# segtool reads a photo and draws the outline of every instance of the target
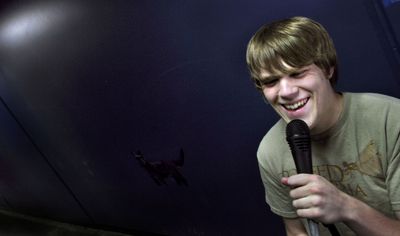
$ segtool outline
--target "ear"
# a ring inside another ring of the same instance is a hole
[[[327,76],[328,76],[328,79],[331,79],[333,75],[335,69],[333,68],[335,67],[331,67],[329,70],[329,72]]]

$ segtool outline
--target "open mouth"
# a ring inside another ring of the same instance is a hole
[[[304,99],[303,99],[295,103],[291,104],[282,104],[282,105],[286,110],[293,111],[297,110],[305,106],[307,103],[309,99],[310,98],[306,98]]]

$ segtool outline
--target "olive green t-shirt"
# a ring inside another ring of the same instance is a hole
[[[395,218],[395,211],[400,211],[400,100],[389,96],[367,93],[343,93],[344,101],[344,109],[337,123],[327,131],[317,136],[312,136],[312,157],[314,173],[322,176],[346,193],[362,201],[391,218]],[[289,195],[289,187],[282,185],[280,181],[283,176],[290,176],[296,173],[294,161],[285,137],[286,123],[281,119],[271,128],[261,141],[257,154],[260,171],[266,194],[266,200],[273,212],[285,218],[297,218],[296,212],[292,205],[292,200]],[[348,227],[342,223],[335,223],[341,235],[354,235]],[[321,227],[321,236],[326,232],[325,227]]]

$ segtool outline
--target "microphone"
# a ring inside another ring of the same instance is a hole
[[[307,124],[303,121],[298,119],[295,119],[288,123],[286,130],[286,139],[290,147],[292,155],[293,156],[296,168],[298,174],[302,173],[313,174],[312,168],[311,145],[311,141],[309,128]]]
[[[313,174],[312,166],[311,143],[310,131],[308,125],[303,121],[299,119],[291,120],[287,125],[286,130],[286,139],[288,143],[295,163],[296,169],[298,174],[302,173]],[[308,223],[311,236],[319,236],[318,223],[312,220],[308,219]],[[333,236],[340,235],[334,224],[331,224],[325,225]]]

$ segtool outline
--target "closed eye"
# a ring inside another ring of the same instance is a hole
[[[261,84],[264,87],[271,87],[275,86],[278,82],[280,78],[279,77],[275,77],[273,78],[269,78],[262,81]]]
[[[266,87],[272,87],[280,80],[281,76],[271,75],[272,76],[268,76],[260,79],[260,82],[261,86]]]
[[[267,87],[271,87],[275,85],[278,81],[278,79],[272,79],[274,80],[263,81],[262,85],[266,86]]]
[[[308,70],[304,70],[300,71],[294,72],[290,74],[290,77],[295,78],[300,78],[304,77],[306,73]]]

